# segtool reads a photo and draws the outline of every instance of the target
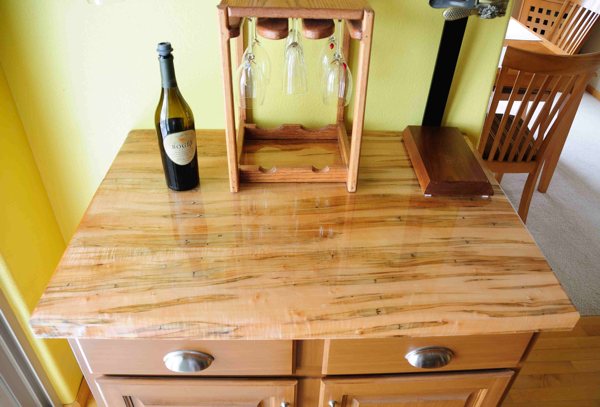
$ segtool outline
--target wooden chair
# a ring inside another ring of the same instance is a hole
[[[541,54],[510,47],[508,47],[496,83],[492,101],[484,125],[478,149],[482,158],[500,182],[503,173],[529,173],[523,192],[518,212],[525,223],[535,185],[546,157],[556,145],[562,145],[569,130],[585,89],[586,84],[600,66],[600,53],[573,56]],[[498,112],[500,100],[506,100],[506,107],[502,113]]]
[[[546,39],[549,39],[552,32],[555,21],[557,21],[564,3],[564,0],[523,0],[519,11],[518,18],[520,22],[538,35]]]
[[[600,11],[600,0],[566,0],[562,1],[550,0],[523,0],[521,7],[518,20],[535,33],[553,43],[567,54],[572,55],[578,53],[585,42],[588,38],[599,19]]]
[[[559,13],[559,20],[554,23],[548,39],[569,55],[577,54],[591,33],[600,16],[600,0],[566,0]]]

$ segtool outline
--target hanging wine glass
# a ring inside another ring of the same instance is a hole
[[[246,48],[245,53],[250,52],[254,54],[256,63],[260,68],[263,74],[264,79],[267,83],[270,81],[271,69],[271,65],[270,58],[267,52],[264,47],[261,43],[256,33],[257,22],[257,18],[251,18],[249,22],[250,26],[250,36],[247,49]]]
[[[262,48],[259,43],[257,44],[255,33],[255,23],[250,31],[250,38],[249,45],[243,54],[242,61],[237,71],[239,81],[240,107],[247,108],[252,108],[263,104],[266,91],[267,81],[265,74],[270,72],[270,63],[265,52],[263,57],[259,59],[255,53],[258,50]]]
[[[329,64],[326,70],[323,80],[323,102],[327,105],[336,105],[341,104],[348,107],[352,94],[352,74],[340,48],[342,41],[341,34],[342,28],[341,21],[338,21],[337,33],[338,35],[335,46],[335,50],[333,59]]]
[[[265,96],[266,84],[261,68],[257,65],[255,57],[253,54],[248,54],[243,60],[238,70],[240,101],[240,107],[248,108],[252,108],[263,104]]]
[[[321,73],[320,77],[323,81],[328,70],[329,64],[333,61],[335,53],[336,45],[336,40],[335,35],[331,35],[327,40],[324,47],[322,49],[319,60],[321,64],[320,67],[320,73]]]
[[[300,33],[298,26],[298,19],[293,19],[292,28],[289,33],[286,43],[284,67],[284,75],[283,82],[284,92],[290,95],[307,93],[307,76],[303,50]]]

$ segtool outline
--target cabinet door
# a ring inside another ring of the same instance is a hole
[[[246,380],[242,379],[230,380],[192,378],[188,379],[101,377],[96,381],[104,397],[105,404],[110,407],[238,407],[279,407],[284,403],[289,403],[290,407],[295,407],[296,380]]]
[[[429,374],[347,379],[323,379],[321,387],[321,407],[328,407],[334,405],[338,407],[486,407],[497,406],[501,397],[513,374],[512,371],[504,370],[492,372],[461,374]]]

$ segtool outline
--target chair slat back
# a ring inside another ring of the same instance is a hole
[[[534,53],[515,48],[508,47],[496,82],[495,89],[483,130],[479,146],[479,151],[484,159],[490,161],[515,162],[528,162],[543,159],[544,153],[554,137],[565,126],[569,124],[580,102],[587,83],[600,65],[600,53],[583,55],[563,56]],[[506,99],[502,93],[507,89],[511,89],[503,113],[497,113],[501,100]]]
[[[600,0],[565,0],[560,10],[557,21],[553,25],[549,33],[547,39],[556,45],[569,55],[577,54],[591,33],[600,16]]]

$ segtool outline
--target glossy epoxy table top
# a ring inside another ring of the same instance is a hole
[[[305,339],[489,334],[572,328],[579,317],[541,253],[497,184],[491,199],[424,198],[398,133],[366,133],[357,194],[346,193],[345,184],[247,184],[236,194],[229,193],[223,132],[198,132],[201,189],[177,194],[166,189],[154,130],[131,132],[94,198],[30,321],[36,334],[44,337],[246,339]],[[269,150],[259,159],[268,160]]]

